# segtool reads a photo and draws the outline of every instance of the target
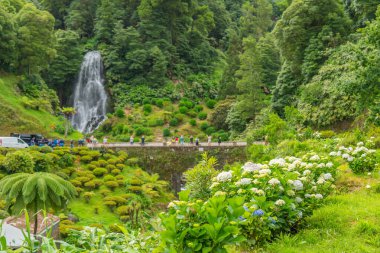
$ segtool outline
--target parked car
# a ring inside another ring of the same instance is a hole
[[[14,148],[18,149],[25,148],[29,147],[29,145],[21,139],[17,137],[0,137],[0,147],[10,148]]]

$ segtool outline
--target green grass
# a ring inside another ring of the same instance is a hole
[[[27,133],[41,133],[49,137],[62,137],[52,130],[52,126],[59,124],[59,119],[47,111],[27,109],[23,106],[21,101],[22,95],[17,92],[17,82],[19,81],[19,77],[11,74],[0,73],[0,135],[7,136],[12,132]],[[67,138],[79,139],[78,133],[75,133]]]
[[[286,253],[329,253],[348,252],[353,253],[376,252],[380,252],[380,202],[379,200],[380,194],[371,192],[362,188],[361,190],[346,194],[333,196],[328,199],[325,206],[315,211],[313,215],[306,220],[307,227],[300,230],[298,234],[294,235],[284,235],[273,243],[269,244],[264,250],[259,252],[273,253],[277,252]]]
[[[69,207],[72,211],[79,219],[78,225],[82,225],[86,226],[96,224],[101,224],[106,226],[117,223],[120,223],[120,220],[116,214],[111,212],[107,206],[103,205],[103,197],[99,194],[94,195],[91,199],[88,205],[83,198],[77,199],[69,204]],[[98,214],[95,214],[95,207],[98,207]]]

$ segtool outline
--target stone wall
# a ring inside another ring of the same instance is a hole
[[[137,157],[139,160],[138,164],[145,170],[151,173],[158,173],[162,179],[171,182],[172,187],[175,192],[179,192],[182,184],[182,175],[184,171],[195,166],[201,158],[202,153],[206,152],[211,156],[215,156],[218,162],[217,169],[221,169],[227,164],[232,164],[236,162],[245,162],[247,159],[246,147],[236,146],[223,147],[207,146],[198,147],[194,146],[182,146],[146,147],[142,147],[137,145],[133,147],[111,148],[113,149],[126,151],[130,157]]]

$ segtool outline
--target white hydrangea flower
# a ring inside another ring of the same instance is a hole
[[[261,164],[257,164],[250,162],[248,162],[243,165],[245,166],[242,166],[242,168],[244,172],[250,172],[259,171],[262,167],[262,165]]]
[[[298,197],[296,197],[295,200],[297,203],[300,203],[304,200],[302,198]]]
[[[293,190],[289,190],[286,192],[288,196],[295,196],[295,192]]]
[[[366,185],[366,188],[369,189],[372,187],[370,185]]]
[[[275,203],[275,205],[280,206],[282,206],[286,204],[286,202],[284,200],[280,199],[278,199]]]
[[[315,194],[315,198],[318,199],[323,199],[323,195],[321,194]]]
[[[331,173],[325,173],[324,175],[323,173],[323,177],[325,180],[329,180],[333,178],[332,177]]]
[[[305,194],[305,198],[311,198],[311,195],[309,194]]]
[[[299,180],[295,180],[293,183],[293,190],[294,188],[297,192],[298,191],[303,189],[303,183]]]
[[[311,161],[319,161],[320,159],[321,158],[317,155],[314,155],[308,159]]]
[[[226,195],[226,192],[221,191],[217,191],[214,195],[215,196],[222,196]]]
[[[174,202],[170,202],[167,207],[168,208],[172,208],[176,207],[176,204]]]
[[[352,162],[354,158],[351,156],[348,158],[347,159],[348,162]]]
[[[299,216],[297,217],[301,219],[303,216],[303,212],[301,210],[300,212],[298,212],[297,216]]]
[[[333,156],[337,156],[337,152],[333,152],[335,151],[329,153],[331,154],[328,155]]]
[[[357,142],[357,146],[360,146],[358,147],[363,146],[364,146],[364,143],[363,142],[359,142],[358,144]]]
[[[295,182],[294,181],[289,179],[287,182],[290,186],[291,185]]]
[[[288,171],[291,171],[295,169],[296,167],[296,165],[294,164],[290,164],[288,167]]]
[[[342,154],[341,150],[340,152],[339,150],[337,153],[337,156],[341,156]]]
[[[261,169],[259,172],[259,174],[271,174],[271,170],[269,169]]]
[[[317,168],[324,168],[326,165],[323,163],[321,163],[317,165]]]
[[[217,181],[222,182],[230,181],[232,177],[232,172],[230,171],[226,172],[222,172],[217,175],[216,178]]]
[[[366,156],[366,154],[364,152],[361,156],[361,158],[365,158]]]
[[[345,154],[342,155],[342,158],[347,159],[351,156],[350,155],[345,153]]]
[[[311,171],[309,170],[305,170],[303,173],[304,176],[310,175],[311,173]]]
[[[253,179],[247,178],[244,178],[240,179],[237,183],[236,181],[236,185],[239,185],[237,186],[242,185],[247,185],[251,184],[252,180]]]
[[[325,182],[324,178],[319,178],[317,182],[317,184],[321,184],[320,185],[325,183]]]
[[[326,167],[328,168],[332,168],[333,167],[333,163],[332,162],[328,162],[327,164],[326,162]]]
[[[280,182],[278,179],[274,178],[273,178],[269,180],[268,183],[273,186],[273,185],[277,185],[281,183]]]
[[[277,159],[273,159],[269,162],[269,166],[275,166],[277,165],[281,167],[285,167],[286,163],[285,159],[281,158],[275,158]]]

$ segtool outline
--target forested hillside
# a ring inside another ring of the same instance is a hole
[[[380,2],[374,0],[157,0],[0,0],[0,72],[19,76],[18,89],[20,96],[29,103],[43,104],[33,108],[59,114],[59,106],[71,106],[73,89],[84,54],[92,49],[100,51],[104,60],[106,84],[112,103],[110,112],[120,111],[130,112],[142,105],[152,104],[157,106],[157,100],[162,99],[174,104],[167,119],[162,119],[167,126],[175,118],[180,124],[185,115],[197,118],[197,112],[193,107],[211,100],[217,100],[208,116],[202,131],[212,128],[207,134],[213,134],[221,129],[235,137],[245,131],[262,127],[273,113],[301,127],[319,128],[348,126],[359,117],[360,123],[367,122],[379,124],[380,40],[380,9],[376,20],[376,11]],[[98,135],[109,134],[121,121],[110,114],[108,124],[99,131]],[[193,106],[188,107],[190,113],[177,111],[177,103],[182,99],[192,102]],[[146,128],[146,122],[132,121]]]

